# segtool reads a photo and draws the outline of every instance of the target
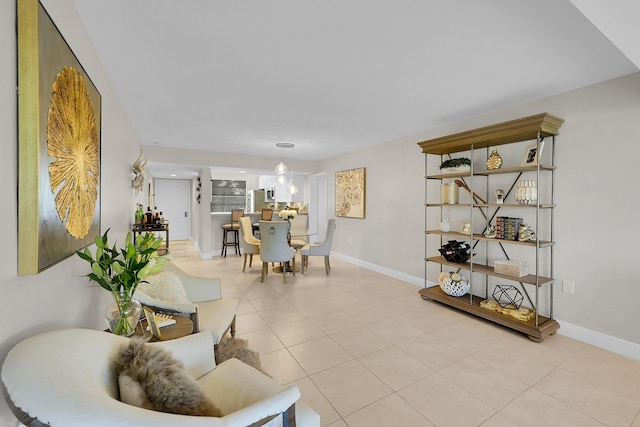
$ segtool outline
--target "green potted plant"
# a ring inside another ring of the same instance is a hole
[[[443,173],[448,173],[465,172],[470,171],[471,165],[471,159],[464,157],[460,158],[446,160],[441,163],[440,168]]]
[[[111,292],[116,303],[107,309],[106,318],[112,333],[128,336],[133,334],[142,310],[140,304],[132,298],[138,285],[144,278],[161,270],[163,258],[159,256],[158,249],[162,242],[162,238],[150,233],[143,234],[134,242],[130,233],[127,234],[124,247],[118,250],[116,246],[108,247],[108,229],[103,236],[96,236],[95,242],[96,246],[95,258],[87,247],[84,251],[76,252],[79,257],[90,263],[92,272],[86,275],[91,281],[95,281],[103,288]]]

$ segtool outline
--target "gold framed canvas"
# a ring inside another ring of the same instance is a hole
[[[100,235],[101,95],[43,7],[38,0],[17,0],[18,29],[18,160],[19,164],[18,183],[18,275],[36,274],[60,261],[93,242],[96,235]]]
[[[366,168],[363,167],[359,168],[336,172],[335,180],[336,184],[335,206],[336,216],[341,217],[365,219],[366,209]]]

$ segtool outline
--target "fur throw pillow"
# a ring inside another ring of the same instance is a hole
[[[188,297],[180,280],[179,276],[172,272],[168,271],[160,271],[159,273],[149,276],[137,286],[138,288],[147,295],[153,298],[164,301],[189,304],[191,302]]]
[[[119,380],[121,400],[126,403],[152,410],[184,415],[205,416],[222,416],[219,410],[207,398],[195,380],[188,375],[182,362],[173,358],[170,352],[159,347],[146,343],[146,339],[133,337],[121,347],[114,360],[114,368]]]

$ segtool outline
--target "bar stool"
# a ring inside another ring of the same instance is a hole
[[[261,216],[260,220],[267,221],[271,221],[272,219],[273,213],[273,209],[271,208],[262,208],[261,212]],[[258,238],[260,238],[259,227],[259,222],[257,222],[252,224],[253,235]]]
[[[244,209],[233,209],[231,213],[231,222],[226,224],[222,224],[223,235],[223,239],[221,256],[226,258],[227,252],[227,246],[234,246],[237,255],[240,256],[239,227],[239,219],[244,216]],[[233,240],[231,240],[227,237],[230,231],[232,234]]]

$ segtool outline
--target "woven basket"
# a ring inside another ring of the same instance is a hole
[[[468,293],[471,285],[469,281],[463,280],[458,281],[454,281],[450,280],[439,281],[439,285],[442,290],[448,295],[457,297],[462,296]]]

